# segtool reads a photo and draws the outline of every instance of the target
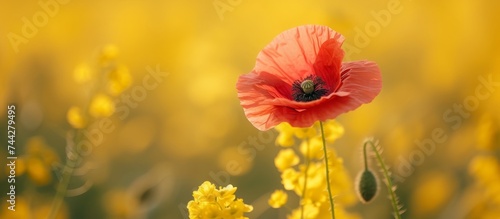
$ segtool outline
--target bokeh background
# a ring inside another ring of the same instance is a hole
[[[230,183],[238,187],[237,195],[255,207],[249,218],[286,218],[287,210],[267,207],[268,194],[282,186],[273,160],[279,148],[274,144],[275,132],[260,133],[247,121],[239,104],[235,88],[237,77],[252,70],[258,52],[280,32],[304,24],[326,25],[346,36],[346,60],[369,59],[378,63],[382,71],[384,85],[381,94],[371,103],[337,118],[345,129],[345,134],[334,145],[353,179],[362,167],[360,147],[364,139],[371,136],[379,140],[384,150],[385,159],[399,179],[397,192],[407,210],[402,218],[500,218],[500,174],[499,151],[500,116],[497,109],[500,99],[500,9],[500,4],[494,0],[474,1],[412,1],[408,0],[338,1],[189,0],[185,1],[86,1],[5,1],[0,10],[0,120],[2,127],[0,156],[3,164],[7,153],[7,105],[16,104],[16,146],[17,150],[16,213],[8,212],[5,200],[8,190],[7,171],[0,171],[1,218],[44,218],[49,210],[66,156],[67,139],[77,125],[91,124],[93,116],[109,118],[114,128],[84,159],[85,168],[73,176],[70,186],[76,196],[65,198],[59,218],[183,218],[193,190],[207,179],[217,184]],[[390,218],[391,208],[383,188],[379,197],[368,205],[358,204],[348,209],[364,218]],[[153,68],[165,74],[154,88],[138,92]],[[142,97],[127,107],[127,114],[118,107],[124,107],[123,95]],[[89,105],[99,94],[104,105],[92,111]],[[237,171],[226,171],[232,159],[238,163]],[[73,107],[79,107],[72,116],[67,113]],[[426,142],[426,151],[415,142]],[[251,138],[264,146],[252,146]],[[484,85],[487,80],[493,81],[488,88]],[[440,136],[432,141],[436,129]]]

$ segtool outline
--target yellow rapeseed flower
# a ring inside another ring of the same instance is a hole
[[[279,208],[286,204],[288,199],[288,196],[286,192],[282,190],[275,190],[271,195],[268,201],[268,204],[273,208]]]
[[[498,128],[492,116],[488,114],[484,114],[480,119],[477,126],[476,131],[476,147],[481,150],[489,151],[493,151],[498,148],[498,144],[495,144],[495,140],[497,139]]]
[[[275,165],[280,172],[290,167],[297,165],[300,161],[300,159],[296,154],[293,149],[282,149],[275,158],[274,163],[276,164]]]
[[[108,91],[111,95],[115,96],[120,94],[132,84],[132,78],[128,68],[122,65],[118,65],[112,70],[108,73],[108,83],[107,87]]]
[[[338,195],[336,199],[341,203],[348,206],[355,204],[358,200],[356,194],[354,190],[354,184],[353,179],[345,168],[343,163],[343,159],[336,154],[335,150],[330,150],[326,153],[328,153],[329,159],[330,177],[332,188],[332,193]]]
[[[325,139],[328,143],[332,143],[334,142],[344,134],[344,127],[339,123],[335,120],[328,120],[323,123],[323,124],[325,135]]]
[[[129,195],[127,192],[121,189],[113,189],[106,192],[103,197],[103,201],[104,207],[108,214],[108,217],[117,218],[131,218],[136,217],[137,212],[139,208],[139,204],[137,200]]]
[[[227,206],[231,204],[236,197],[234,194],[237,188],[232,186],[230,183],[229,185],[220,189],[219,190],[219,194],[218,201],[222,203],[223,205]]]
[[[15,211],[10,210],[8,209],[9,203],[4,201],[5,203],[0,204],[0,218],[16,219],[37,218],[46,218],[50,211],[52,202],[47,200],[46,198],[42,197],[37,194],[36,198],[33,197],[33,195],[21,195],[16,196],[15,203]],[[54,219],[64,219],[69,218],[69,212],[67,207],[63,202],[61,209],[57,214]],[[31,196],[27,198],[26,196]]]
[[[318,217],[320,213],[320,207],[322,206],[316,204],[308,203],[309,204],[305,204],[303,208],[298,208],[293,210],[291,214],[287,216],[287,219],[316,219],[321,217]],[[327,219],[331,217],[332,216],[328,216],[324,218]],[[304,217],[301,216],[304,215]]]
[[[301,128],[293,127],[289,124],[284,122],[274,128],[280,133],[276,139],[276,144],[283,147],[292,147],[295,143],[295,138],[301,139],[301,140],[314,138],[315,137],[320,137],[319,126],[319,122],[317,122],[310,127],[305,128]],[[333,143],[337,139],[343,135],[344,129],[342,125],[334,120],[328,120],[323,123],[325,134],[325,138],[328,143]]]
[[[114,113],[115,109],[115,105],[114,103],[109,96],[103,94],[99,94],[95,96],[91,102],[89,109],[89,111],[90,115],[96,118],[106,117],[110,116]]]
[[[480,156],[476,156],[469,164],[468,170],[470,175],[474,177],[476,181],[479,185],[484,186],[489,184],[493,182],[500,181],[500,165],[498,161],[494,156],[486,155],[482,155]]]
[[[287,218],[292,219],[306,218],[309,219],[325,219],[331,217],[329,199],[327,191],[326,168],[324,160],[323,142],[321,135],[319,121],[310,127],[306,128],[296,128],[292,127],[287,123],[282,123],[275,127],[279,134],[276,140],[276,144],[284,147],[290,147],[294,145],[296,139],[301,141],[299,149],[304,158],[301,163],[300,159],[291,148],[281,150],[277,155],[275,159],[275,164],[277,168],[281,173],[281,182],[285,190],[292,191],[301,198],[300,205],[289,214]],[[357,201],[356,194],[354,190],[354,184],[346,169],[344,167],[342,158],[337,156],[335,150],[332,149],[327,151],[329,163],[329,172],[330,184],[332,188],[332,195],[335,196],[335,203],[336,215],[340,218],[360,218],[359,215],[347,212],[344,208],[354,205]],[[344,127],[334,120],[323,122],[323,127],[326,143],[333,143],[344,134]],[[273,193],[268,201],[271,206],[275,208],[281,207],[284,203],[284,193],[279,190]]]
[[[16,163],[16,176],[21,176],[27,174],[30,180],[35,184],[41,186],[47,185],[51,182],[53,178],[51,172],[52,167],[55,163],[59,162],[59,158],[53,148],[48,146],[45,142],[43,138],[39,137],[32,137],[27,141],[25,146],[26,150],[26,153],[19,157]],[[7,173],[9,170],[7,168]]]
[[[93,77],[93,72],[89,65],[85,64],[79,64],[75,69],[73,75],[73,77],[76,82],[81,84],[90,81]]]
[[[70,108],[67,113],[67,120],[70,125],[74,128],[77,129],[81,129],[85,127],[87,123],[87,121],[85,117],[81,108],[74,106]]]
[[[101,64],[106,64],[110,61],[114,59],[115,59],[119,52],[118,47],[112,44],[108,44],[101,49],[99,56],[99,60]]]
[[[456,192],[457,185],[456,180],[452,175],[444,172],[436,172],[431,172],[425,173],[421,180],[419,180],[416,187],[413,192],[411,196],[411,208],[416,210],[415,214],[421,218],[425,215],[433,212],[437,212],[445,206],[453,197]]]
[[[321,159],[325,156],[323,154],[323,150],[322,139],[319,137],[315,137],[308,140],[304,140],[300,145],[300,150],[302,154],[306,157],[310,159]]]
[[[294,139],[294,134],[293,130],[294,128],[289,124],[284,122],[276,126],[275,128],[279,133],[278,137],[276,139],[276,144],[283,147],[289,147],[293,146],[295,142]]]
[[[235,192],[237,188],[230,185],[216,189],[215,185],[207,181],[199,186],[198,190],[193,192],[193,196],[194,200],[189,201],[187,207],[189,211],[189,218],[192,219],[218,218],[219,219],[249,219],[242,214],[253,211],[253,207],[244,203],[242,199],[236,199]]]
[[[287,190],[294,190],[298,185],[298,181],[300,174],[299,172],[292,168],[288,168],[283,171],[281,175],[283,187]]]
[[[306,128],[293,128],[293,130],[296,138],[303,139],[311,138],[317,135],[318,133],[317,129],[319,128],[319,122],[316,122],[313,126]]]
[[[50,171],[51,166],[49,166],[45,163],[39,158],[35,157],[29,157],[27,161],[27,172],[30,177],[37,185],[42,185],[40,186],[46,185],[52,181],[52,176]]]

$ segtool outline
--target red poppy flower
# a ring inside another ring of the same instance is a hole
[[[342,62],[344,52],[341,47],[345,37],[325,26],[307,25],[287,30],[279,35],[258,54],[255,67],[250,73],[240,76],[236,85],[240,102],[249,121],[259,130],[267,130],[283,122],[287,122],[295,127],[309,127],[315,122],[334,118],[343,113],[356,109],[362,104],[371,102],[380,91],[382,86],[380,71],[376,63],[369,61]]]

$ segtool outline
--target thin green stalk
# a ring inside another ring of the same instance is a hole
[[[304,176],[305,174],[304,182],[304,186],[303,188],[301,202],[303,202],[304,197],[305,197],[307,185],[307,183],[308,175],[307,177],[309,166],[310,166],[309,153],[309,149],[310,149],[309,145],[309,141],[307,138],[306,143],[306,150],[305,165],[306,163],[305,171]],[[301,219],[304,219],[304,203],[300,203],[301,207]]]
[[[365,168],[367,168],[366,155],[366,145],[369,143],[372,147],[372,148],[376,155],[377,160],[379,163],[383,171],[383,174],[387,181],[386,185],[389,192],[392,205],[396,219],[401,219],[401,215],[398,207],[396,195],[393,189],[393,184],[391,179],[389,175],[389,172],[379,152],[373,142],[374,141],[368,140],[370,141],[365,142],[364,146],[365,162]]]
[[[77,153],[75,158],[71,158],[67,156],[66,163],[63,169],[62,178],[59,182],[57,189],[56,194],[53,201],[50,213],[47,219],[54,219],[59,211],[67,192],[70,181],[74,171],[76,167],[83,159],[81,155]],[[82,108],[88,112],[89,106],[91,102],[91,97],[98,93],[100,87],[104,86],[106,75],[105,73],[106,69],[101,67],[100,72],[101,77],[97,77],[97,81],[90,87],[89,94],[90,92],[89,98],[85,102]],[[76,136],[73,140],[74,144],[77,144],[83,137],[81,130],[78,130]]]
[[[76,167],[82,159],[82,155],[76,154],[76,158],[74,157],[67,156],[66,163],[63,167],[62,172],[62,178],[59,182],[56,192],[48,219],[55,219],[62,205],[64,198],[66,195],[70,181],[72,175]],[[76,135],[73,139],[73,142],[78,142],[82,139],[82,134],[79,130]]]
[[[363,150],[364,160],[365,169],[367,172],[368,168],[367,156],[366,149],[366,144],[365,142]]]
[[[321,121],[319,122],[320,126],[322,137],[323,148],[325,161],[326,169],[326,173],[327,187],[329,196],[330,204],[332,219],[335,219],[334,204],[333,197],[331,192],[329,174],[329,168],[327,152],[326,143],[323,125]]]
[[[48,217],[48,219],[52,219],[56,218],[57,214],[59,211],[62,204],[68,188],[71,177],[78,161],[79,160],[74,160],[68,158],[64,167],[63,172],[62,180],[59,183],[57,189],[56,194],[53,201],[50,213]]]

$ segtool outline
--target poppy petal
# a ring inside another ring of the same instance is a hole
[[[343,37],[342,36],[326,26],[312,25],[304,25],[285,31],[272,40],[258,55],[254,71],[259,72],[266,72],[275,75],[283,81],[291,85],[294,81],[302,79],[314,73],[314,69],[313,66],[322,45],[329,39],[334,38],[343,41]]]
[[[333,92],[337,89],[340,84],[340,69],[342,64],[342,60],[344,56],[344,52],[341,47],[344,40],[341,34],[336,34],[332,39],[328,39],[327,41],[323,43],[316,58],[314,65],[315,74],[322,78],[328,86],[331,92]]]
[[[338,91],[346,92],[350,93],[349,97],[355,102],[360,105],[371,102],[380,92],[382,87],[382,82],[380,70],[378,66],[375,62],[369,61],[355,61],[353,62],[346,62],[342,64],[341,72],[342,84]]]
[[[261,103],[268,99],[273,99],[280,95],[280,91],[272,86],[273,82],[280,83],[279,81],[271,80],[271,77],[264,77],[265,79],[261,78],[263,74],[259,74],[252,72],[248,74],[240,76],[236,85],[238,92],[238,98],[240,99],[240,103],[244,110],[246,116],[253,125],[260,130],[267,130],[280,123],[274,115],[277,108],[272,105],[267,105]]]
[[[318,120],[323,121],[334,118],[343,113],[356,109],[362,105],[371,102],[377,96],[381,89],[382,85],[380,70],[376,63],[368,61],[357,61],[353,62],[343,63],[341,74],[343,79],[340,87],[338,91],[320,99],[305,103],[282,99],[277,99],[265,101],[268,103],[274,103],[277,108],[285,108],[289,110],[274,110],[274,117],[286,121],[295,127],[308,127]]]
[[[291,126],[296,127],[309,127],[313,125],[317,121],[323,121],[334,118],[340,114],[356,108],[352,106],[349,102],[348,96],[334,96],[326,102],[324,100],[321,105],[315,106],[317,107],[307,109],[303,111],[295,111],[291,112],[290,110],[282,114],[279,113],[282,111],[274,111],[279,115],[275,115],[275,117],[280,118],[284,121],[288,122]]]

